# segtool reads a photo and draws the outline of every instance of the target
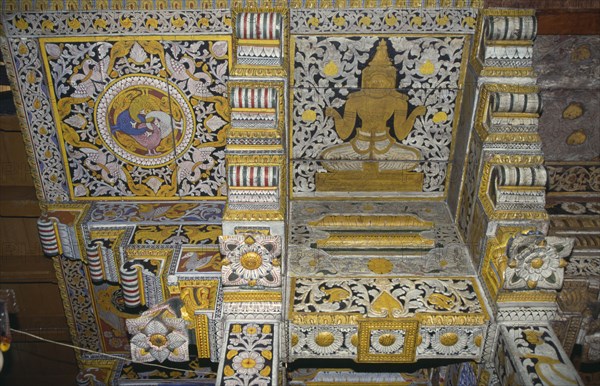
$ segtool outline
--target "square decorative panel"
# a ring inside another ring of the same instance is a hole
[[[419,321],[415,319],[386,319],[382,320],[358,320],[358,349],[357,362],[383,362],[408,363],[416,361],[416,354],[417,338],[419,330]]]
[[[187,36],[164,37],[146,36],[142,37],[105,37],[94,39],[65,37],[40,39],[50,90],[50,100],[52,105],[71,199],[174,199],[182,197],[220,198],[225,194],[225,172],[224,159],[225,131],[228,124],[227,81],[230,62],[230,38],[223,36],[202,36],[202,40]]]

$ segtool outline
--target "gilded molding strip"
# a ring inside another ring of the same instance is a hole
[[[210,342],[208,320],[208,316],[203,314],[195,315],[195,326],[194,326],[196,337],[196,341],[197,353],[199,358],[210,358]]]
[[[234,292],[223,292],[223,302],[228,303],[233,303],[238,302],[242,303],[265,302],[279,302],[282,300],[282,296],[281,292],[267,291],[238,291]]]
[[[434,225],[433,221],[425,221],[415,215],[327,215],[316,221],[307,222],[309,226],[325,230],[332,230],[336,229],[340,230],[361,229],[381,229],[426,230],[433,229]]]
[[[427,238],[417,234],[386,235],[384,234],[375,235],[369,234],[357,234],[343,235],[335,234],[321,240],[317,240],[317,247],[324,249],[359,249],[382,248],[423,249],[429,249],[435,247],[435,240]]]

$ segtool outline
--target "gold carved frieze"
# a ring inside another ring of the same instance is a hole
[[[429,292],[426,288],[433,284],[428,278],[394,278],[384,277],[355,279],[337,277],[326,279],[300,278],[291,278],[289,320],[298,325],[316,325],[320,324],[337,325],[355,325],[363,318],[380,320],[391,317],[403,319],[412,318],[424,325],[480,325],[490,319],[481,300],[481,293],[475,280],[467,278],[436,278],[435,282],[446,289]],[[413,290],[405,293],[404,286],[410,286]]]

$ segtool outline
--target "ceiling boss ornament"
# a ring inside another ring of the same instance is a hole
[[[280,236],[269,236],[254,234],[250,235],[219,236],[221,253],[224,258],[221,272],[224,286],[277,287],[281,286],[281,270],[279,256],[280,258],[282,245]]]
[[[552,289],[557,290],[562,288],[564,276],[564,267],[568,264],[564,258],[569,256],[574,244],[574,239],[554,237],[545,237],[541,235],[529,233],[525,235],[519,235],[512,239],[507,246],[508,264],[505,273],[504,288],[511,290],[536,289]]]

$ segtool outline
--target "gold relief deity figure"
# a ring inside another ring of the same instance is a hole
[[[340,115],[336,110],[330,107],[326,108],[326,115],[334,118],[336,132],[342,140],[346,140],[354,133],[358,117],[362,125],[356,129],[356,135],[349,142],[328,148],[321,154],[324,159],[339,160],[372,160],[385,161],[379,163],[379,169],[406,170],[414,169],[416,162],[399,163],[386,161],[418,161],[421,157],[420,150],[400,144],[392,135],[392,131],[398,141],[406,138],[411,130],[417,117],[423,115],[426,111],[425,106],[418,106],[408,115],[408,96],[396,90],[396,71],[388,55],[386,42],[381,40],[371,61],[363,71],[362,78],[362,89],[349,95],[345,107],[344,116]],[[348,164],[335,162],[329,167],[333,170],[361,169],[359,163],[354,162]],[[393,128],[388,127],[388,122],[393,116]]]
[[[325,115],[334,119],[335,129],[340,138],[348,142],[326,148],[320,155],[324,160],[323,165],[328,172],[317,174],[317,190],[329,191],[342,189],[352,191],[377,191],[422,190],[422,173],[408,173],[418,165],[422,155],[418,149],[403,145],[399,141],[407,137],[417,118],[426,112],[425,106],[418,106],[409,114],[408,96],[396,90],[397,71],[389,58],[387,45],[384,40],[380,40],[374,56],[362,73],[361,89],[349,95],[345,104],[343,115],[331,107],[326,108]],[[369,185],[355,186],[351,183],[341,183],[344,178],[350,178],[359,183],[366,181],[377,179],[376,183]],[[386,183],[386,177],[392,180],[401,177],[405,184],[398,181]]]

